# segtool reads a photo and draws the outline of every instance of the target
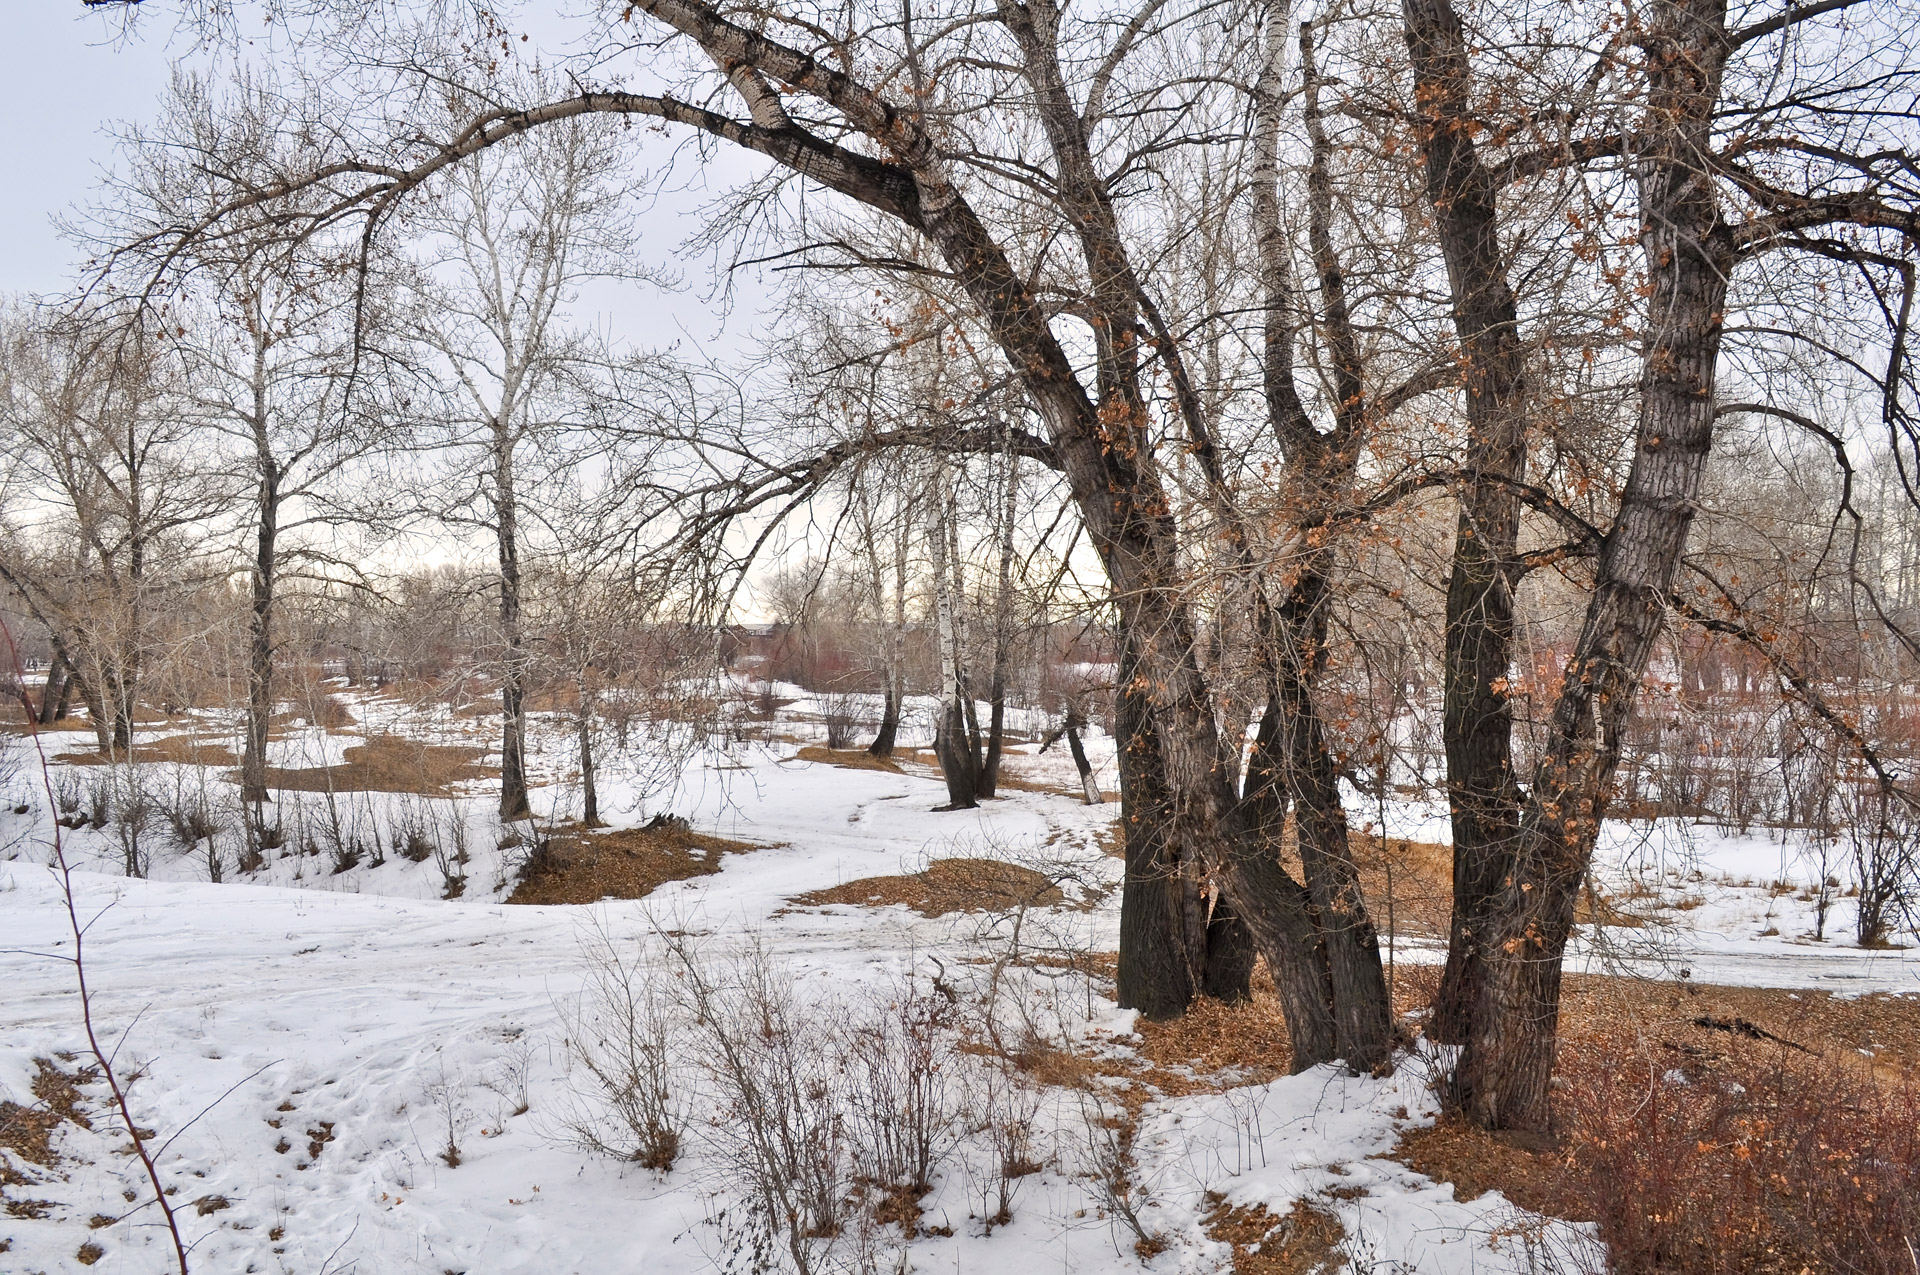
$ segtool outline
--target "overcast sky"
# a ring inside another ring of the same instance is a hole
[[[0,87],[12,125],[0,131],[0,172],[7,174],[0,199],[0,290],[15,293],[50,293],[64,289],[77,253],[57,235],[52,217],[86,196],[114,155],[108,124],[150,115],[168,79],[167,33],[153,23],[145,39],[113,40],[114,26],[98,14],[83,13],[78,0],[28,0],[9,5],[7,42]]]
[[[173,33],[170,6],[157,6],[132,36],[121,38],[119,22],[102,13],[85,11],[79,0],[9,0],[9,34],[0,86],[13,126],[0,130],[0,191],[0,293],[46,295],[64,292],[84,254],[59,236],[54,217],[89,199],[105,170],[115,162],[114,125],[153,118],[168,80],[171,59],[198,56]],[[733,314],[724,318],[700,299],[708,291],[707,260],[677,264],[672,252],[693,227],[686,215],[704,199],[699,192],[680,191],[665,195],[646,219],[644,247],[656,264],[679,266],[688,286],[667,298],[645,285],[594,286],[585,291],[575,317],[642,345],[693,344],[718,356],[744,347],[754,326],[761,288],[745,280]]]

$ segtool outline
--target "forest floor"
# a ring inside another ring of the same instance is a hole
[[[1441,1121],[1426,1052],[1409,1052],[1393,1076],[1281,1075],[1286,1033],[1271,998],[1202,1008],[1176,1024],[1143,1024],[1110,1000],[1118,921],[1117,804],[1087,807],[1061,750],[1009,756],[1014,782],[977,811],[937,812],[945,789],[922,753],[882,765],[822,748],[815,706],[796,689],[777,720],[671,778],[615,770],[601,780],[608,830],[579,827],[565,730],[537,731],[534,826],[497,822],[484,720],[377,696],[351,696],[349,725],[284,724],[276,745],[288,839],[251,873],[182,841],[159,812],[145,826],[147,877],[125,877],[126,823],[65,829],[97,1020],[111,1042],[199,1272],[349,1272],[692,1272],[740,1265],[737,1181],[715,1113],[697,1116],[669,1173],[580,1150],[567,1118],[587,1096],[566,1040],[600,951],[687,943],[720,959],[757,944],[810,1006],[959,987],[964,996],[1009,965],[1024,971],[1034,1140],[1007,1220],[990,1226],[992,1173],[973,1128],[959,1127],[908,1236],[896,1224],[876,1243],[892,1269],[1213,1272],[1333,1269],[1480,1272],[1589,1269],[1601,1262],[1590,1224],[1565,1221],[1541,1151],[1476,1140]],[[1707,1051],[1752,1029],[1807,1051],[1841,1050],[1893,1070],[1920,1060],[1920,955],[1849,945],[1850,900],[1832,897],[1817,940],[1825,868],[1792,841],[1662,821],[1610,827],[1570,969],[1566,1038],[1627,1032]],[[33,767],[18,772],[0,814],[0,1270],[171,1270],[170,1240],[85,1055],[60,880],[45,867],[52,813]],[[1393,979],[1412,1031],[1441,955],[1445,910],[1444,818],[1400,802],[1385,808],[1386,840],[1360,839],[1371,901],[1394,900]],[[89,736],[49,734],[53,804],[74,823],[128,770],[158,812],[230,801],[230,753],[202,756],[177,740],[231,743],[213,721],[150,723],[135,767],[81,766]],[[1115,786],[1110,739],[1088,741],[1106,786]],[[687,821],[645,828],[666,810]]]

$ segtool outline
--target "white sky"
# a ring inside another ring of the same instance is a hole
[[[114,125],[148,119],[155,115],[174,57],[197,57],[174,32],[172,4],[155,4],[131,37],[122,37],[120,21],[109,14],[85,11],[79,0],[8,0],[8,40],[0,54],[0,97],[13,124],[0,134],[0,270],[0,294],[58,295],[68,287],[84,254],[59,236],[54,217],[87,200],[115,158]],[[694,227],[690,217],[705,196],[685,189],[664,193],[646,218],[643,251],[657,264],[675,266],[687,282],[680,292],[664,297],[647,285],[603,285],[585,289],[575,317],[640,345],[691,344],[718,354],[744,348],[757,321],[763,290],[755,279],[738,280],[733,313],[724,317],[700,300],[709,289],[707,259],[678,264],[673,251]],[[744,173],[754,162],[743,158],[723,166]],[[683,166],[674,183],[685,187],[689,170]]]

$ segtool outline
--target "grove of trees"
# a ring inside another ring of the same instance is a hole
[[[256,801],[279,650],[371,624],[388,650],[404,617],[470,625],[461,656],[500,697],[504,818],[526,814],[526,700],[536,684],[565,686],[589,790],[607,678],[634,677],[662,720],[699,711],[676,678],[717,657],[752,602],[858,667],[792,675],[881,695],[875,752],[894,748],[907,691],[935,695],[934,745],[955,807],[992,797],[1011,704],[1111,715],[1126,856],[1117,987],[1121,1005],[1171,1018],[1201,996],[1242,997],[1261,959],[1285,1010],[1295,1066],[1390,1067],[1394,1030],[1378,935],[1350,838],[1371,803],[1436,794],[1450,811],[1455,873],[1447,966],[1425,1031],[1446,1050],[1450,1101],[1487,1128],[1547,1128],[1563,960],[1604,819],[1660,812],[1853,831],[1878,881],[1875,942],[1902,922],[1920,790],[1920,460],[1909,337],[1920,236],[1920,74],[1899,0],[1629,2],[1170,0],[1075,8],[1052,0],[741,4],[656,0],[500,12],[451,0],[264,1],[121,17],[180,26],[234,75],[183,81],[79,227],[94,261],[65,299],[16,304],[6,318],[0,574],[58,664],[43,697],[82,702],[104,751],[130,747],[136,705],[189,631],[230,633],[248,719],[243,787]],[[642,251],[642,234],[679,236],[682,268],[764,271],[776,307],[749,360],[645,348],[567,317],[587,280],[676,286]],[[714,178],[694,232],[645,216],[650,180],[704,165]],[[445,605],[399,598],[440,586],[404,564],[445,543],[485,553]],[[1112,668],[1079,686],[1042,685],[1050,648],[1078,624]],[[284,46],[265,64],[243,52],[262,21]]]

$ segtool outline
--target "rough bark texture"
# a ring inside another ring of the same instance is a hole
[[[1224,896],[1214,898],[1207,925],[1204,975],[1201,991],[1208,997],[1230,1004],[1245,1002],[1251,998],[1252,974],[1258,955],[1258,950],[1251,931]]]
[[[1620,508],[1602,547],[1587,613],[1549,720],[1547,744],[1533,778],[1517,856],[1496,894],[1482,955],[1485,969],[1457,1079],[1458,1096],[1473,1119],[1488,1127],[1545,1130],[1550,1120],[1549,1099],[1564,953],[1578,896],[1612,789],[1625,723],[1664,621],[1667,598],[1686,543],[1712,442],[1717,367],[1729,275],[1735,263],[1733,236],[1722,218],[1710,164],[1712,123],[1728,46],[1724,0],[1661,0],[1652,7],[1646,41],[1650,92],[1636,176],[1650,289],[1636,445]]]
[[[56,652],[48,671],[36,717],[39,725],[49,725],[62,716],[71,693],[72,681],[70,668],[63,654]]]
[[[1476,155],[1471,73],[1462,24],[1450,0],[1403,0],[1404,28],[1412,59],[1430,204],[1449,278],[1466,400],[1469,437],[1444,620],[1443,735],[1454,846],[1453,904],[1448,959],[1429,1032],[1442,1043],[1463,1043],[1481,978],[1486,911],[1514,850],[1521,797],[1511,764],[1512,716],[1504,688],[1511,670],[1519,504],[1509,479],[1522,477],[1526,458],[1525,359],[1517,327],[1517,309],[1499,239],[1499,213],[1494,178]]]

